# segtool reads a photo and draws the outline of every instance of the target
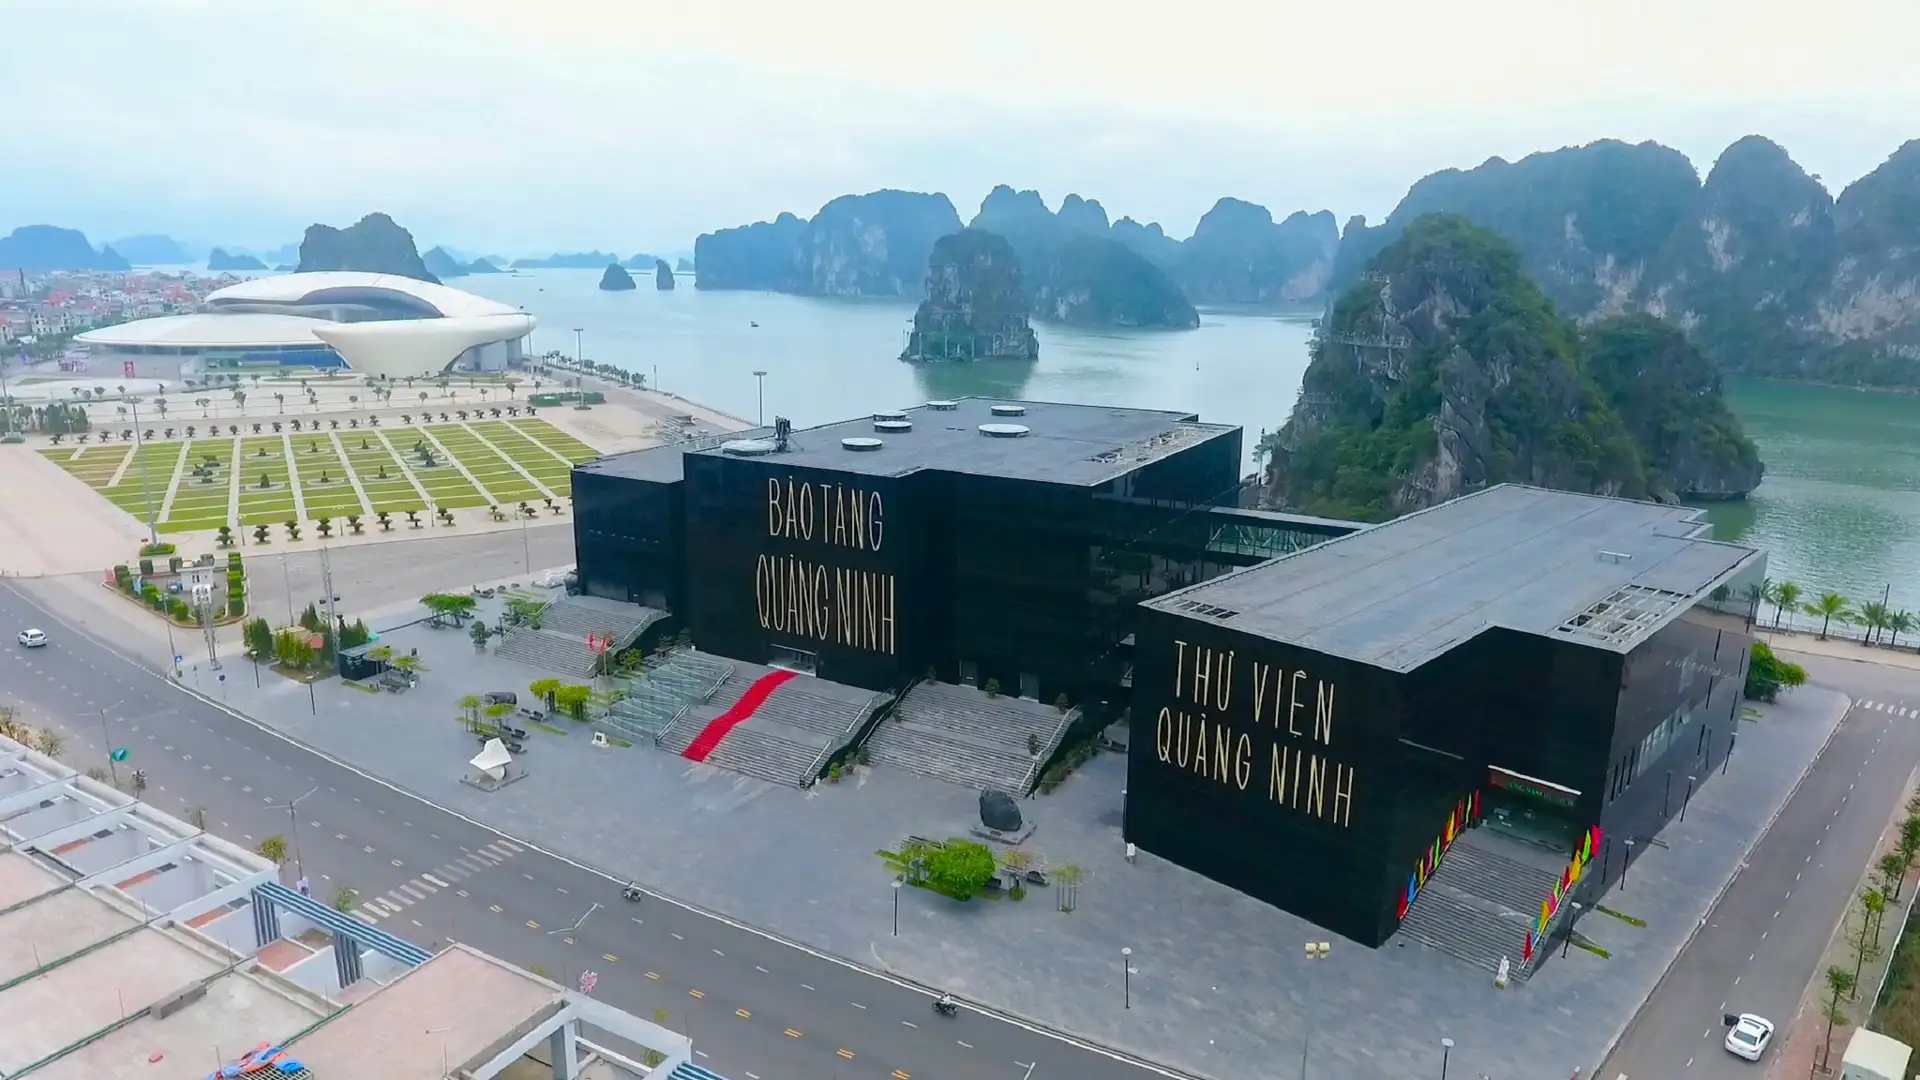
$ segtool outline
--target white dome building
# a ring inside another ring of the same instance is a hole
[[[89,331],[75,340],[89,347],[94,374],[220,382],[291,369],[352,370],[374,378],[431,377],[454,371],[498,371],[517,360],[537,320],[521,309],[448,287],[401,276],[347,271],[331,271],[260,277],[209,293],[198,313],[147,319]]]

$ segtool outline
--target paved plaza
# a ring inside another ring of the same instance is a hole
[[[488,795],[458,781],[477,744],[457,724],[457,698],[490,689],[525,691],[544,672],[477,653],[463,633],[414,625],[384,635],[397,650],[418,648],[428,674],[406,695],[373,695],[332,682],[319,685],[311,712],[306,688],[267,673],[256,690],[246,661],[229,663],[225,684],[198,667],[183,682],[301,740],[509,833],[787,937],[1207,1076],[1245,1075],[1299,1055],[1311,1029],[1313,1075],[1335,1080],[1417,1075],[1437,1070],[1440,1038],[1453,1038],[1457,1076],[1560,1076],[1591,1067],[1649,992],[1844,714],[1844,697],[1809,686],[1746,723],[1733,761],[1647,849],[1609,905],[1648,924],[1642,929],[1602,915],[1582,920],[1581,931],[1611,952],[1610,960],[1577,949],[1520,988],[1497,991],[1483,973],[1419,946],[1394,943],[1376,952],[1336,941],[1332,960],[1308,969],[1301,946],[1324,931],[1146,855],[1128,865],[1119,836],[1125,760],[1099,755],[1054,794],[1023,804],[1040,826],[1028,845],[1050,863],[1086,867],[1076,911],[1061,914],[1050,890],[1034,889],[1024,901],[980,900],[963,906],[915,889],[902,890],[899,935],[894,936],[892,877],[875,853],[910,835],[959,835],[977,818],[974,792],[880,769],[802,793],[646,749],[592,749],[586,726],[564,722],[565,737],[534,730],[524,781]],[[369,624],[391,628],[412,618],[398,610]],[[1121,948],[1131,948],[1134,973],[1123,981]]]

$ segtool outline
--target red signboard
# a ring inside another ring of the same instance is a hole
[[[130,360],[123,362],[123,373],[124,377],[130,378],[134,377],[135,371],[134,362]]]

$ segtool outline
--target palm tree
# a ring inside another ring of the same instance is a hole
[[[1853,615],[1856,622],[1864,627],[1863,644],[1872,644],[1878,637],[1879,631],[1886,627],[1891,613],[1887,605],[1881,602],[1869,602],[1862,605]]]
[[[1848,600],[1842,595],[1831,591],[1822,594],[1803,608],[1806,614],[1821,619],[1821,629],[1818,635],[1819,640],[1827,640],[1831,622],[1836,618],[1844,623],[1851,620]]]
[[[1903,632],[1911,632],[1916,628],[1915,616],[1910,611],[1900,610],[1888,613],[1885,627],[1889,632],[1888,644],[1891,648],[1897,641],[1898,635]]]
[[[1781,581],[1773,587],[1773,594],[1771,598],[1776,605],[1776,615],[1774,626],[1776,630],[1780,628],[1784,612],[1789,609],[1798,610],[1798,602],[1803,593],[1801,587],[1790,581]]]

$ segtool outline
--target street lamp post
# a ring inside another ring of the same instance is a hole
[[[1690,775],[1686,778],[1688,782],[1679,817],[1684,822],[1686,813],[1697,778],[1695,775]]]
[[[135,436],[135,456],[139,468],[150,544],[157,544],[157,533],[148,466],[142,451],[143,436],[140,428],[137,407],[142,399],[137,395],[130,395],[126,399],[130,404]]]
[[[1620,880],[1623,891],[1627,881],[1627,876],[1631,863],[1632,852],[1636,842],[1630,837],[1624,839],[1625,854],[1623,860],[1623,866]]]
[[[301,880],[305,879],[303,862],[301,855],[298,837],[297,815],[296,810],[298,803],[316,792],[319,788],[315,787],[300,796],[289,801],[284,808],[289,815],[290,835],[294,850],[296,865],[296,873]]]
[[[108,728],[107,713],[124,703],[124,699],[99,710],[103,733],[103,743],[109,762],[110,775],[114,788],[118,791],[117,765],[113,756],[113,742]]]
[[[1303,1036],[1303,1046],[1300,1073],[1302,1080],[1306,1080],[1315,1010],[1311,984],[1302,981],[1307,988],[1308,1004],[1308,1023]],[[1305,955],[1310,962],[1324,959],[1330,954],[1331,946],[1330,942],[1321,941],[1305,943]]]
[[[898,936],[900,891],[904,882],[897,879],[892,882],[893,902],[893,936]]]
[[[584,328],[576,327],[572,329],[576,336],[576,368],[583,367],[582,338]]]
[[[756,426],[764,426],[764,380],[768,372],[764,370],[756,370],[751,373],[756,377],[758,389],[758,408]]]
[[[1562,955],[1563,959],[1568,955],[1578,919],[1583,906],[1577,901],[1570,901],[1570,907],[1569,920],[1563,940],[1563,950]]]
[[[1130,959],[1132,951],[1130,947],[1123,947],[1121,951],[1123,963],[1123,1008],[1130,1009],[1130,976],[1131,972]]]
[[[1440,1080],[1446,1080],[1451,1049],[1456,1045],[1451,1038],[1442,1038],[1441,1043],[1443,1051],[1442,1070],[1440,1076]]]

